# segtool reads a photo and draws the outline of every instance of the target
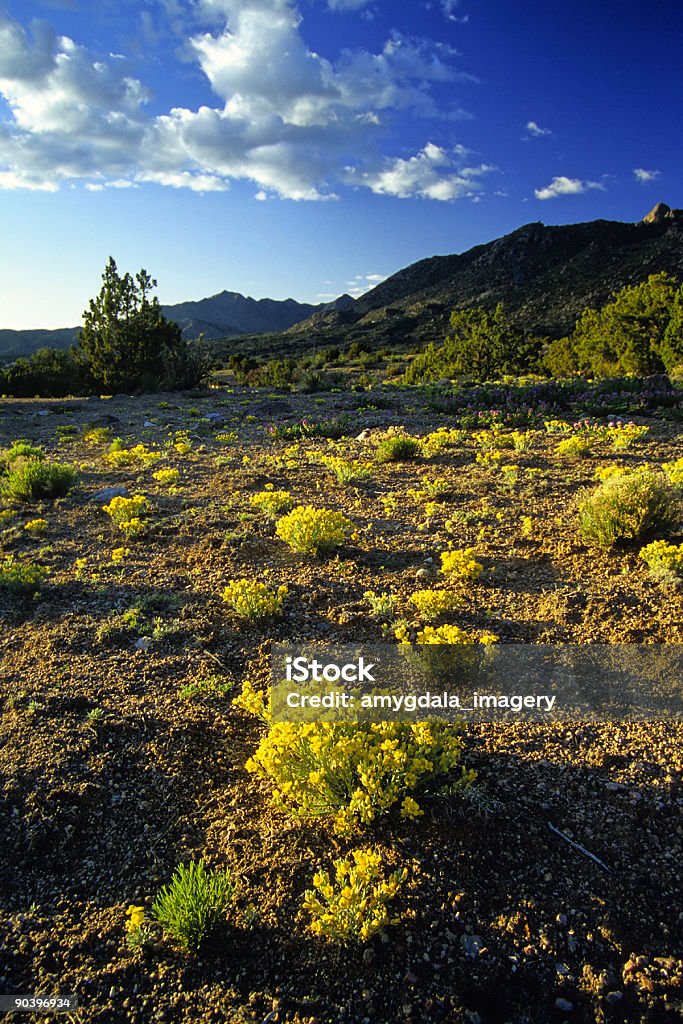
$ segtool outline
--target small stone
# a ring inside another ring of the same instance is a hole
[[[475,959],[484,947],[483,939],[476,935],[464,935],[461,939],[461,944],[466,956]]]
[[[563,928],[567,926],[568,921],[567,914],[561,913],[556,916],[556,922],[559,926]]]
[[[92,495],[89,501],[108,502],[116,497],[128,497],[129,493],[128,488],[124,485],[117,485],[105,488]]]
[[[610,1005],[614,1005],[618,1003],[623,997],[623,993],[620,991],[613,991],[606,994],[605,1001]]]
[[[430,575],[428,570],[424,568],[419,568],[421,569],[417,570],[416,576],[420,578],[424,578],[429,576]]]
[[[574,1007],[572,1002],[564,998],[558,997],[555,1001],[554,1005],[556,1009],[565,1012],[569,1012],[573,1011]]]

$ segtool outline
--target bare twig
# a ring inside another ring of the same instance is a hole
[[[589,851],[583,846],[573,840],[564,833],[555,827],[549,822],[547,822],[549,829],[587,857],[595,862],[600,867],[607,872],[611,874],[611,869],[601,860],[595,855]]]

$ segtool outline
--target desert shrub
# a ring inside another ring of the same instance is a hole
[[[675,545],[662,540],[657,540],[644,547],[640,552],[640,558],[644,560],[654,577],[665,582],[675,582],[683,577],[683,544]]]
[[[149,504],[147,499],[142,495],[138,494],[131,497],[118,496],[113,498],[103,509],[111,518],[114,525],[128,536],[135,536],[143,532],[145,528],[145,522],[141,517],[146,511]]]
[[[664,463],[661,468],[674,488],[683,492],[683,456],[675,461]]]
[[[397,434],[383,439],[378,446],[376,452],[376,458],[378,462],[383,463],[398,461],[408,461],[419,457],[421,446],[419,439],[403,434]]]
[[[639,440],[645,437],[649,431],[649,427],[632,423],[624,424],[620,423],[614,424],[610,423],[605,436],[614,450],[619,451],[627,449],[631,447]]]
[[[129,449],[124,447],[122,439],[118,438],[111,443],[109,451],[103,456],[103,460],[109,465],[116,468],[138,465],[144,466],[155,463],[161,458],[161,453],[149,450],[145,445],[141,443]]]
[[[372,591],[366,591],[363,596],[370,606],[372,617],[379,619],[387,619],[391,618],[395,610],[396,600],[394,596],[387,592],[376,593]]]
[[[462,603],[462,599],[452,592],[427,589],[412,592],[409,599],[423,619],[429,620],[436,619],[441,615],[456,608]]]
[[[356,849],[348,857],[334,860],[332,878],[327,871],[318,870],[313,878],[313,889],[304,892],[303,906],[311,915],[310,930],[315,934],[341,944],[353,942],[366,942],[389,925],[399,921],[390,918],[388,906],[407,877],[407,869],[397,869],[384,879],[381,853],[372,849]]]
[[[23,563],[15,560],[13,556],[7,555],[0,562],[0,590],[5,590],[16,595],[33,593],[41,584],[48,573],[47,569],[34,563]]]
[[[298,506],[278,521],[275,533],[295,551],[304,554],[323,554],[328,553],[341,544],[350,535],[354,528],[353,524],[341,513],[325,509],[318,509],[311,506]]]
[[[196,950],[205,937],[212,932],[224,917],[233,896],[235,887],[228,869],[218,870],[207,869],[203,859],[186,865],[178,865],[169,884],[161,889],[152,907],[152,914],[161,924],[166,932],[188,950]]]
[[[433,457],[461,444],[465,437],[467,436],[466,431],[453,428],[441,427],[422,438],[420,443],[422,455],[426,457]]]
[[[47,520],[41,518],[37,518],[24,523],[24,530],[32,536],[37,536],[45,532],[48,525]]]
[[[0,493],[7,500],[24,502],[28,503],[45,499],[54,499],[65,496],[75,483],[77,476],[76,470],[71,466],[65,464],[47,463],[40,458],[26,458],[22,456],[12,460],[6,473],[0,482]]]
[[[179,480],[180,476],[180,471],[176,468],[165,468],[157,471],[152,474],[154,480],[161,486],[168,486],[176,484]]]
[[[441,572],[447,575],[450,580],[471,581],[478,579],[483,571],[483,565],[474,558],[474,548],[455,549],[441,553]]]
[[[256,581],[243,579],[241,580],[231,580],[223,591],[222,598],[239,616],[252,620],[256,620],[280,614],[282,604],[288,592],[288,588],[284,584],[275,590],[269,588],[266,584]]]
[[[434,793],[459,768],[457,784],[466,786],[475,776],[460,765],[462,742],[452,724],[439,722],[408,724],[393,722],[352,724],[278,722],[271,725],[254,754],[246,763],[247,769],[268,779],[274,784],[273,799],[275,804],[291,816],[307,820],[328,819],[338,834],[349,834],[358,824],[366,825],[392,810],[399,809],[402,817],[417,817],[421,810],[413,796]],[[235,701],[239,706],[267,721],[267,714],[262,697],[247,685],[242,699]]]
[[[339,484],[344,485],[355,483],[371,476],[372,472],[372,464],[359,460],[346,459],[335,456],[323,456],[320,461],[333,475]]]
[[[33,445],[29,442],[24,440],[15,440],[8,449],[0,451],[0,471],[6,469],[14,461],[20,458],[41,461],[44,459],[44,453],[41,448]]]
[[[628,474],[610,477],[579,505],[579,520],[580,532],[585,540],[602,547],[610,547],[618,541],[644,538],[656,531],[666,530],[677,520],[679,509],[672,487],[664,476],[648,469],[640,469]]]
[[[560,441],[555,448],[555,454],[561,458],[581,458],[589,456],[591,453],[590,445],[586,439],[578,435],[573,435]]]
[[[294,501],[291,495],[288,491],[280,491],[265,489],[264,491],[253,494],[250,498],[250,504],[256,508],[268,519],[275,519],[292,508]]]

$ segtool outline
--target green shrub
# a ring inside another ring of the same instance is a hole
[[[610,477],[580,504],[579,511],[579,522],[581,534],[585,540],[602,547],[610,547],[618,541],[643,538],[657,531],[665,530],[675,523],[679,513],[678,504],[671,486],[664,476],[647,469],[641,469],[625,475]]]
[[[15,594],[31,594],[40,586],[47,574],[47,569],[33,563],[22,563],[17,561],[11,556],[5,556],[0,563],[0,588]]]
[[[24,502],[31,502],[43,499],[53,499],[65,496],[75,483],[77,475],[74,468],[66,464],[46,463],[40,458],[27,458],[21,457],[13,460],[0,484],[0,492],[5,499]]]
[[[420,453],[421,448],[420,441],[416,438],[400,434],[393,436],[384,438],[380,443],[376,452],[376,457],[378,462],[383,463],[398,461],[407,461],[417,458]]]
[[[152,907],[152,913],[168,934],[188,950],[196,950],[203,940],[223,919],[234,894],[234,884],[228,869],[218,870],[207,869],[203,859],[186,865],[178,865],[169,884],[161,889]]]

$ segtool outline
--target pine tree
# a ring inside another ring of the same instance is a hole
[[[79,344],[87,360],[90,372],[97,386],[109,392],[158,388],[163,383],[167,373],[166,368],[174,355],[185,348],[180,327],[163,316],[158,300],[150,294],[157,282],[142,268],[134,277],[127,273],[120,277],[114,259],[110,257],[102,277],[103,285],[97,297],[90,300],[88,309],[83,314],[84,327],[79,335]]]

